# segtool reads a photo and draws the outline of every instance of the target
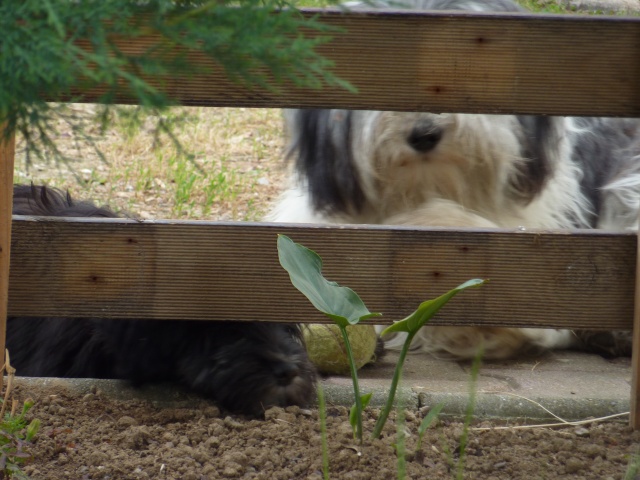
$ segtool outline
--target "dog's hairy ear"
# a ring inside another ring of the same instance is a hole
[[[523,160],[517,167],[517,171],[512,180],[512,191],[515,196],[526,203],[531,201],[542,192],[548,180],[552,176],[554,168],[554,160],[557,156],[556,148],[560,148],[561,138],[555,125],[556,120],[551,117],[528,116],[523,115],[516,117],[520,128],[521,155]]]
[[[357,214],[362,210],[365,200],[360,178],[355,163],[352,148],[352,119],[353,113],[347,110],[335,110],[306,109],[285,111],[286,129],[290,136],[290,141],[287,154],[289,158],[294,157],[297,173],[307,186],[313,207],[319,212],[334,214]]]

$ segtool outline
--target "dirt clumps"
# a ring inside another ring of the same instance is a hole
[[[190,407],[157,407],[151,402],[139,400],[120,401],[105,397],[98,391],[94,394],[74,395],[67,392],[30,389],[28,394],[37,401],[29,415],[42,421],[41,430],[31,450],[35,459],[23,469],[34,480],[57,479],[182,479],[187,480],[224,479],[322,479],[322,442],[317,409],[273,408],[266,411],[264,420],[228,416],[206,401]],[[464,454],[459,443],[465,427],[460,422],[442,419],[427,432],[420,449],[416,450],[417,430],[424,412],[407,411],[403,430],[405,435],[406,478],[452,479],[460,467],[465,478],[491,480],[561,478],[606,480],[623,478],[628,469],[639,463],[640,432],[633,432],[623,421],[557,429],[501,430],[471,431]],[[398,430],[392,418],[380,439],[372,440],[367,436],[363,446],[354,440],[347,409],[341,406],[328,406],[326,419],[328,436],[330,477],[334,479],[395,479],[398,466]],[[368,409],[364,421],[364,432],[370,436],[378,410]],[[472,427],[497,426],[497,423],[481,422]]]

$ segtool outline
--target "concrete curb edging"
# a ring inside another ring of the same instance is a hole
[[[598,356],[572,352],[557,352],[543,357],[522,361],[484,364],[478,375],[474,419],[522,420],[534,423],[557,421],[549,411],[567,421],[581,420],[628,412],[630,403],[630,360],[607,361]],[[402,386],[397,395],[408,409],[416,410],[444,402],[442,415],[458,418],[464,418],[469,400],[470,382],[470,366],[431,358],[425,355],[409,355],[405,367]],[[172,385],[154,385],[135,389],[125,381],[113,380],[40,378],[17,377],[15,382],[22,394],[33,396],[35,400],[44,395],[64,392],[80,396],[98,392],[104,397],[116,400],[143,400],[159,407],[204,407],[210,403],[201,397],[181,390]],[[365,368],[360,371],[360,389],[362,393],[374,392],[371,407],[380,408],[386,399],[397,355],[391,351],[372,368]],[[353,403],[352,380],[348,377],[331,376],[321,381],[328,405],[337,405],[349,408]]]

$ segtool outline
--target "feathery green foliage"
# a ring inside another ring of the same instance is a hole
[[[330,29],[311,17],[304,18],[290,0],[212,0],[188,1],[154,0],[139,2],[128,0],[93,1],[89,0],[4,0],[0,6],[0,125],[4,125],[4,134],[22,133],[32,151],[42,158],[47,150],[56,154],[54,120],[63,119],[75,133],[82,133],[93,118],[84,123],[61,104],[52,102],[84,102],[89,92],[99,87],[104,91],[97,103],[108,105],[124,101],[137,104],[157,112],[176,102],[161,89],[170,77],[174,81],[208,72],[207,66],[192,64],[187,53],[201,51],[223,69],[230,80],[249,86],[257,86],[273,90],[285,80],[299,86],[318,88],[326,84],[351,88],[329,72],[333,64],[315,53],[315,47],[329,39]],[[136,52],[125,53],[121,47],[129,42],[151,35],[159,39]],[[109,124],[111,108],[99,109],[96,117],[103,130]],[[156,131],[171,135],[171,125],[164,124],[161,116]]]

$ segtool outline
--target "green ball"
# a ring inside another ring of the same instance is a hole
[[[321,373],[328,374],[349,374],[350,370],[343,338],[338,326],[334,324],[311,324],[303,326],[303,334],[309,358]],[[377,342],[377,334],[373,325],[356,325],[347,327],[347,333],[351,346],[357,369],[375,360],[375,353]]]

